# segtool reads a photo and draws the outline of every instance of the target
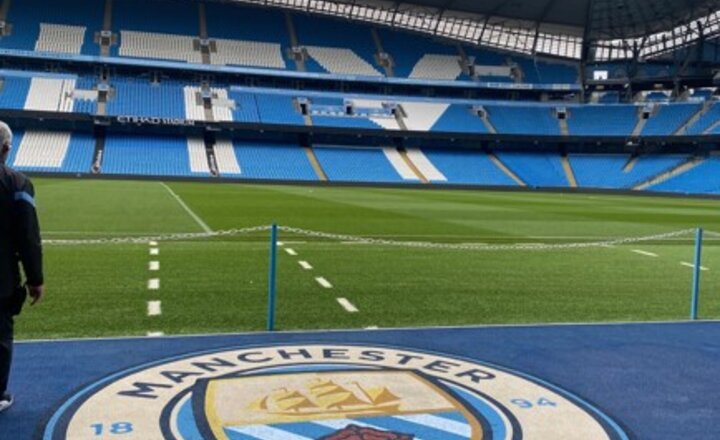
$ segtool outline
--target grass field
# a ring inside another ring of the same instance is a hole
[[[281,233],[278,266],[277,328],[285,330],[549,322],[627,321],[687,319],[692,269],[681,264],[693,261],[692,235],[678,239],[582,249],[490,251],[410,248],[384,245],[358,244]],[[273,223],[339,234],[434,243],[572,243],[649,235],[696,227],[720,232],[720,202],[709,200],[564,194],[402,189],[307,187],[192,183],[35,179],[40,217],[45,239],[81,239],[148,236],[171,233],[203,232],[205,224],[214,231]],[[159,256],[151,256],[147,243],[45,245],[47,297],[41,305],[25,309],[18,325],[19,339],[125,335],[209,333],[265,329],[267,292],[268,232],[233,237],[159,242]],[[720,318],[720,247],[715,236],[705,240],[701,317]],[[161,315],[148,316],[148,301],[161,301]],[[344,298],[360,311],[349,313],[336,299]],[[148,290],[150,278],[160,278],[159,290]],[[323,276],[333,287],[324,289],[314,278]],[[149,261],[160,261],[160,271],[149,271]],[[300,260],[313,267],[303,270]]]

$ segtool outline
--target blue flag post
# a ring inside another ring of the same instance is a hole
[[[703,229],[699,227],[696,232],[694,265],[694,270],[691,305],[690,320],[697,320],[698,316],[699,292],[700,282],[701,260]]]
[[[277,224],[272,224],[271,228],[270,247],[270,254],[268,288],[268,310],[267,331],[274,331],[275,311],[276,283],[276,268],[277,246],[277,233],[278,229]]]

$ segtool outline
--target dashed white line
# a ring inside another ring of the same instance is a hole
[[[156,278],[154,278],[148,280],[148,289],[151,290],[156,290],[160,289],[160,279]]]
[[[298,255],[296,251],[294,249],[290,248],[285,248],[286,253],[292,256],[296,256]]]
[[[305,270],[311,270],[314,268],[306,261],[298,261],[299,265]]]
[[[149,264],[149,270],[152,271],[156,271],[160,270],[160,262],[158,261],[150,261]]]
[[[315,279],[318,284],[324,288],[329,289],[333,287],[331,283],[323,277],[316,277]]]
[[[695,265],[691,263],[685,262],[683,262],[679,263],[684,266],[689,267],[694,269],[695,267]],[[708,271],[709,269],[709,268],[702,266],[700,266],[700,270],[703,271]]]
[[[277,246],[284,246],[284,242],[278,241],[276,242]]]
[[[149,255],[155,256],[159,255],[159,248],[150,248],[149,251]]]
[[[162,311],[161,310],[161,301],[149,301],[147,305],[147,310],[148,316],[156,316],[161,315]]]
[[[164,336],[164,333],[162,332],[147,332],[147,337],[160,337]]]
[[[352,313],[356,313],[360,311],[350,302],[350,301],[345,298],[337,298],[337,301],[347,312]]]
[[[658,257],[658,255],[654,253],[636,249],[633,249],[632,252],[642,255],[650,257]]]
[[[156,247],[158,246],[158,242],[156,241],[150,241],[149,244],[149,246]]]

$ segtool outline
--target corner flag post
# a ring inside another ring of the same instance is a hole
[[[277,224],[273,223],[271,227],[270,248],[270,256],[268,290],[268,312],[267,331],[274,331],[275,311],[276,283],[276,268],[277,246],[277,235],[278,229]]]
[[[692,320],[697,320],[698,316],[699,290],[700,282],[701,260],[703,230],[704,229],[698,228],[696,232],[694,265],[694,271],[692,291],[691,309],[690,318]]]

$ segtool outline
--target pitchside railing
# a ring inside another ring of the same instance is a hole
[[[268,273],[267,330],[271,331],[275,330],[277,283],[277,250],[280,234],[295,237],[305,237],[317,240],[403,248],[419,250],[449,250],[479,252],[494,252],[509,251],[540,252],[594,248],[606,248],[637,243],[662,241],[694,237],[694,256],[689,318],[693,320],[698,319],[698,311],[700,299],[700,285],[701,277],[703,236],[708,236],[716,239],[720,238],[720,233],[712,231],[705,231],[701,228],[680,230],[644,236],[616,238],[604,240],[566,243],[520,243],[512,244],[450,243],[442,243],[426,241],[402,241],[325,232],[274,224],[209,232],[163,234],[140,237],[123,237],[70,240],[45,239],[44,244],[48,246],[101,245],[124,244],[143,244],[162,241],[182,241],[246,236],[269,232],[270,237]]]

